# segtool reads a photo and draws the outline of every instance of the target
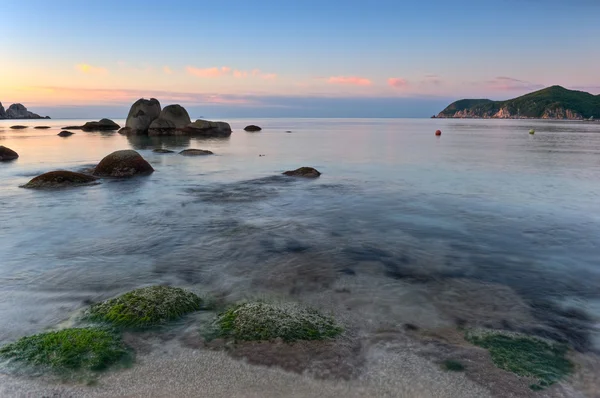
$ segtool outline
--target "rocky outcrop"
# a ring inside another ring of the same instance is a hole
[[[180,155],[187,156],[197,156],[212,155],[213,153],[212,151],[199,149],[187,149],[180,152],[179,153]]]
[[[244,128],[245,131],[250,132],[258,132],[262,130],[262,128],[258,126],[254,125],[249,125]]]
[[[75,133],[73,133],[69,131],[61,131],[61,132],[57,134],[58,136],[63,137],[68,137],[74,134]]]
[[[121,150],[112,153],[104,158],[95,168],[93,174],[94,176],[105,177],[131,177],[135,175],[151,174],[154,170],[150,164],[137,152],[133,150]]]
[[[119,130],[120,126],[112,120],[105,118],[98,121],[91,121],[86,123],[82,126],[66,126],[61,129],[65,130],[72,130],[95,131],[110,131]]]
[[[143,135],[147,134],[152,122],[160,116],[161,110],[161,106],[158,100],[153,97],[149,100],[141,98],[135,102],[130,109],[126,122],[127,134]]]
[[[20,156],[14,151],[9,148],[2,146],[0,146],[0,161],[8,161],[16,159]]]
[[[89,185],[96,182],[97,178],[89,175],[75,172],[59,170],[60,171],[54,171],[43,174],[34,178],[26,184],[22,186],[23,188],[38,189],[44,189],[61,188],[85,185]]]
[[[172,122],[177,129],[182,129],[188,125],[191,124],[191,120],[187,111],[181,106],[177,104],[169,105],[164,108],[159,115],[159,119],[167,121]]]
[[[48,116],[44,117],[29,111],[27,109],[24,105],[18,103],[10,105],[8,109],[5,110],[0,102],[0,119],[51,119]]]
[[[295,170],[289,171],[284,172],[283,174],[289,176],[297,177],[310,178],[315,178],[320,177],[321,173],[315,169],[311,167],[302,167],[300,168]]]
[[[230,136],[232,131],[230,125],[225,122],[216,122],[198,119],[184,128],[183,132],[190,135],[200,136],[219,137],[226,137]]]
[[[148,135],[151,136],[170,135],[174,135],[176,129],[176,125],[172,121],[160,118],[153,120],[148,130]]]

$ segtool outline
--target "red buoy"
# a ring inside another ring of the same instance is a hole
[[[441,130],[436,130],[435,135],[437,136],[441,136],[442,133]]]

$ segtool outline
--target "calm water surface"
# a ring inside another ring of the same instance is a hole
[[[383,280],[390,293],[366,286],[353,292],[377,304],[380,298],[390,313],[403,302],[391,294],[400,283],[427,286],[449,280],[483,282],[507,286],[529,305],[546,333],[555,333],[587,349],[597,336],[600,313],[600,124],[533,121],[310,119],[269,119],[261,120],[230,120],[235,132],[226,140],[124,137],[116,133],[77,133],[67,139],[56,136],[62,125],[83,124],[82,120],[0,121],[0,144],[19,152],[20,159],[0,166],[0,343],[59,324],[90,303],[146,284],[169,283],[236,299],[261,293],[308,299],[310,291],[332,296],[336,284],[366,275]],[[94,165],[112,151],[131,148],[140,152],[157,170],[152,176],[123,180],[105,180],[97,186],[55,191],[30,191],[18,187],[40,173],[57,169],[78,170]],[[319,168],[323,177],[314,181],[281,178],[280,172],[305,165]],[[216,156],[196,158],[151,153],[157,147],[172,149],[198,148],[212,150]],[[50,130],[10,130],[12,124],[51,125]],[[261,133],[246,133],[241,129],[252,122],[266,127]],[[565,328],[563,318],[578,321]],[[432,134],[440,127],[442,138]]]

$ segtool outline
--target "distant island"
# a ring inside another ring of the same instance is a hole
[[[10,105],[6,111],[0,101],[0,120],[5,119],[50,119],[49,115],[44,117],[29,111],[27,109],[24,105],[18,103]]]
[[[474,118],[523,119],[555,119],[578,120],[589,120],[600,119],[600,95],[594,95],[586,92],[570,90],[560,86],[553,86],[512,99],[503,101],[494,101],[487,99],[462,99],[451,104],[433,118]]]

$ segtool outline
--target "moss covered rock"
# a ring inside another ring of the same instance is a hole
[[[274,304],[263,302],[254,302],[233,306],[219,316],[216,321],[216,325],[219,337],[248,341],[272,340],[280,338],[287,342],[302,340],[321,340],[335,337],[341,333],[342,329],[338,326],[333,318],[323,315],[316,310],[304,307],[291,303]]]
[[[23,188],[37,189],[64,188],[91,184],[97,181],[97,178],[89,175],[75,172],[59,170],[45,173],[30,180],[27,184],[23,185]]]
[[[289,171],[284,172],[283,174],[289,176],[299,177],[310,178],[315,178],[320,177],[321,173],[315,169],[311,167],[302,167],[295,170]]]
[[[0,357],[22,363],[31,366],[48,368],[53,371],[60,372],[78,370],[90,370],[95,371],[104,369],[128,356],[128,351],[119,336],[110,331],[98,328],[73,328],[24,337],[13,343],[0,348]]]
[[[202,301],[197,295],[180,288],[164,286],[152,286],[134,290],[116,298],[93,305],[89,311],[89,319],[106,322],[118,326],[140,328],[160,325],[181,317],[186,314],[201,309]]]
[[[154,170],[150,164],[137,152],[133,150],[121,150],[112,153],[104,158],[96,167],[93,174],[96,176],[105,177],[131,177],[140,174],[151,174]]]
[[[498,368],[509,371],[521,376],[534,378],[538,380],[538,384],[531,387],[537,389],[553,384],[572,372],[574,364],[565,357],[569,349],[565,345],[520,334],[497,331],[469,331],[466,336],[467,340],[474,344],[487,349],[490,353],[493,362]]]

